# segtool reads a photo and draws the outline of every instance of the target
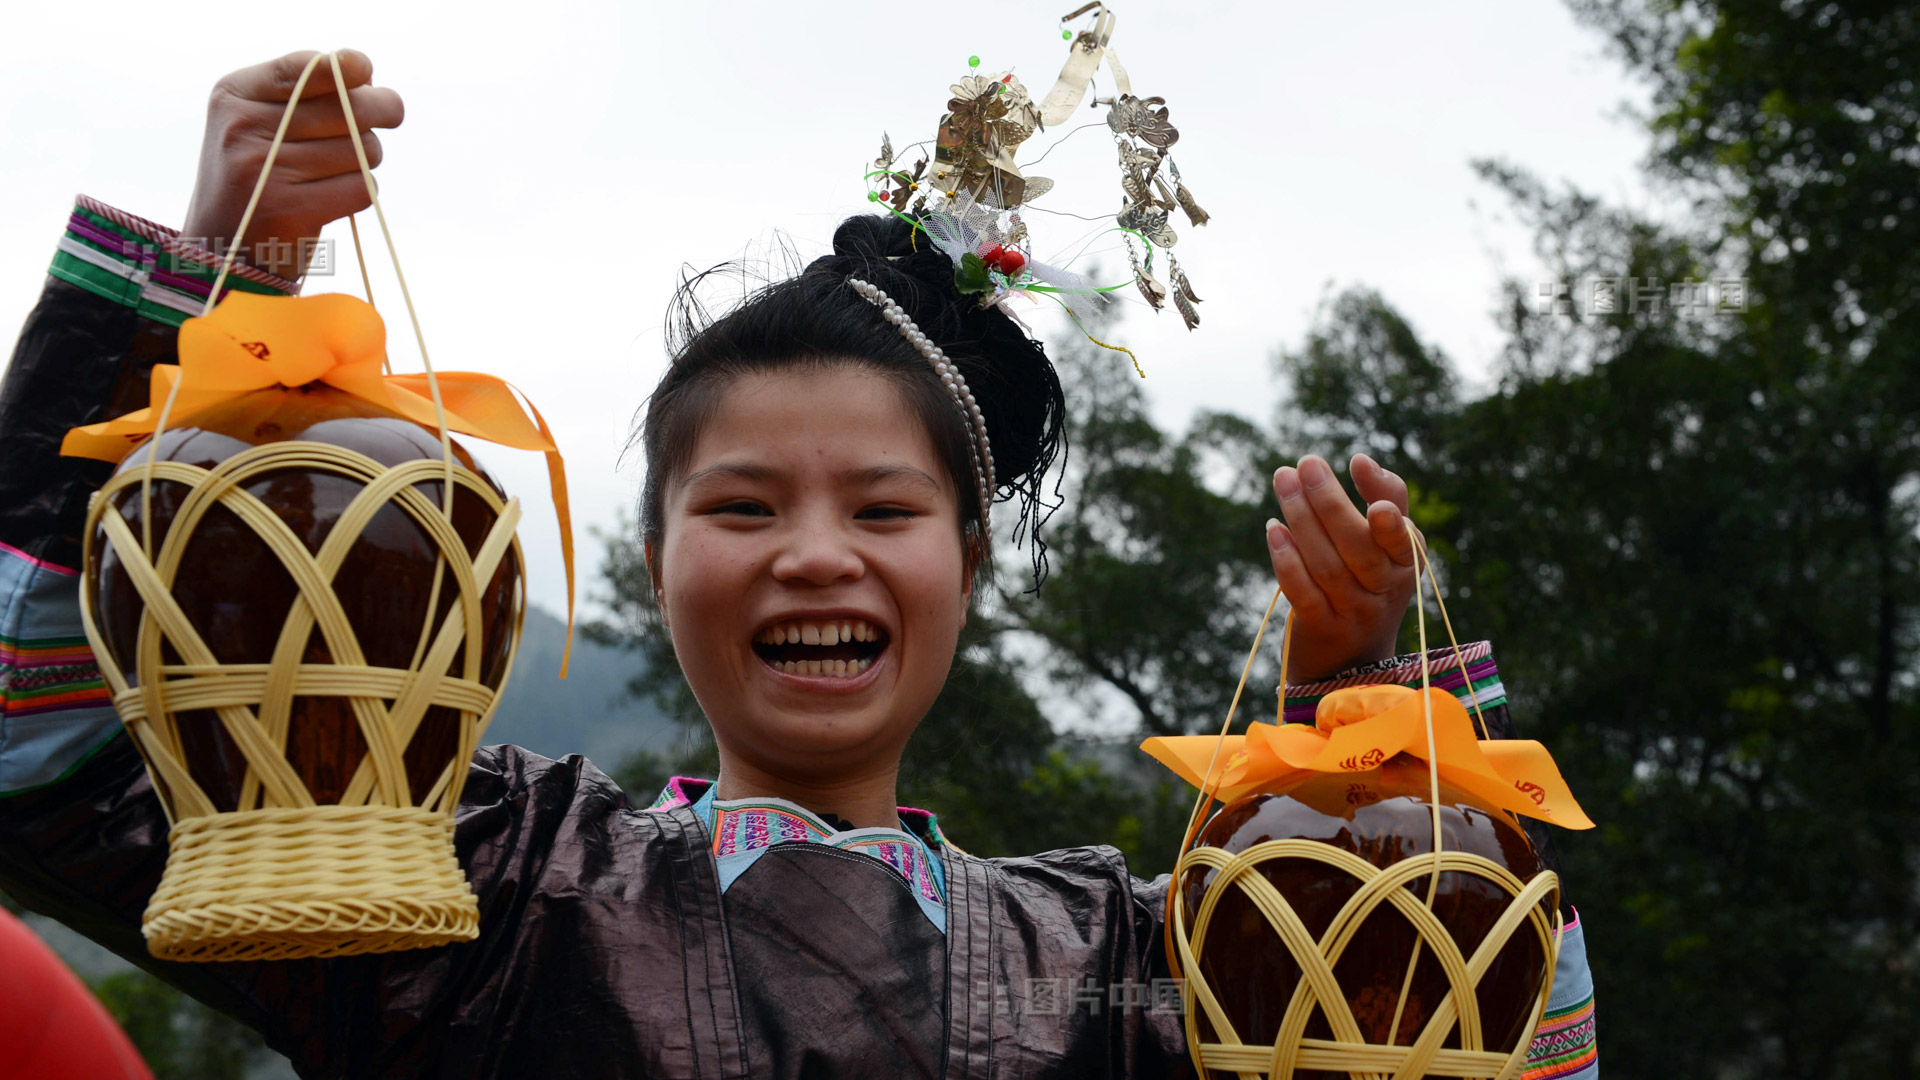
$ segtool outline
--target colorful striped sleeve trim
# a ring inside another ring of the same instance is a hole
[[[1563,930],[1560,955],[1547,1008],[1530,1045],[1523,1080],[1597,1080],[1599,1073],[1593,984],[1584,940],[1584,931],[1576,911],[1575,920]]]
[[[49,269],[50,275],[107,299],[138,309],[141,315],[172,326],[201,313],[219,270],[221,255],[181,238],[176,232],[80,194],[71,213]],[[237,262],[230,271],[222,295],[236,290],[273,295],[298,293],[297,283]]]
[[[1572,1009],[1547,1015],[1538,1029],[1528,1051],[1528,1064],[1523,1076],[1524,1080],[1582,1080],[1597,1075],[1597,1048],[1593,998],[1589,997]]]
[[[78,577],[72,570],[34,558],[10,546],[0,544],[0,797],[42,787],[65,778],[121,731],[121,726],[79,619]]]
[[[1483,641],[1462,646],[1457,657],[1452,645],[1431,649],[1427,654],[1431,685],[1456,695],[1465,705],[1489,709],[1506,703],[1506,694],[1491,652],[1491,642]],[[1361,685],[1421,685],[1422,669],[1420,654],[1415,653],[1357,667],[1328,678],[1305,684],[1289,684],[1285,689],[1285,722],[1313,724],[1320,699],[1333,691]]]

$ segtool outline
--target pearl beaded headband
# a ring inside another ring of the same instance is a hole
[[[986,539],[989,533],[992,496],[996,486],[994,461],[982,412],[959,370],[936,343],[923,333],[907,312],[884,291],[869,282],[856,278],[848,278],[848,285],[858,294],[881,310],[883,316],[926,358],[949,392],[971,432],[973,468],[980,501],[982,538]]]

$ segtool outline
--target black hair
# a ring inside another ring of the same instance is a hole
[[[957,493],[963,539],[974,567],[992,570],[971,459],[972,436],[967,422],[926,358],[875,307],[846,284],[854,276],[885,291],[960,370],[983,415],[996,467],[997,498],[1018,501],[1014,539],[1031,538],[1035,588],[1046,577],[1046,555],[1037,530],[1055,504],[1042,496],[1045,477],[1064,444],[1064,400],[1058,375],[1039,344],[1002,311],[956,292],[953,263],[914,226],[894,215],[859,214],[842,222],[833,239],[833,253],[815,260],[796,275],[762,286],[720,317],[711,317],[699,295],[711,278],[739,268],[723,267],[684,279],[670,307],[667,324],[669,366],[646,404],[636,438],[647,460],[640,515],[643,539],[657,551],[663,533],[663,489],[683,472],[700,430],[712,415],[730,382],[745,374],[842,364],[858,365],[892,380],[930,434]]]

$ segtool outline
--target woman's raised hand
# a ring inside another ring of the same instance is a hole
[[[209,245],[240,244],[240,258],[260,268],[289,278],[303,274],[310,243],[327,223],[370,206],[329,62],[322,60],[310,75],[245,238],[234,236],[294,87],[313,52],[299,51],[231,73],[214,84],[197,176],[182,235]],[[382,161],[381,141],[370,129],[398,127],[405,115],[401,98],[393,89],[371,86],[372,62],[365,54],[343,49],[338,58],[370,167]]]
[[[1311,455],[1276,471],[1272,484],[1286,522],[1270,521],[1265,532],[1273,568],[1293,610],[1294,625],[1288,681],[1297,683],[1324,677],[1354,665],[1393,656],[1398,631],[1416,587],[1414,543],[1407,533],[1408,488],[1401,478],[1363,454],[1353,456],[1349,472],[1368,508],[1362,516],[1324,459]]]

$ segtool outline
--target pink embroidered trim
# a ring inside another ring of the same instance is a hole
[[[40,559],[4,542],[0,542],[0,551],[17,557],[41,569],[65,576],[78,576],[79,571],[46,560]]]

